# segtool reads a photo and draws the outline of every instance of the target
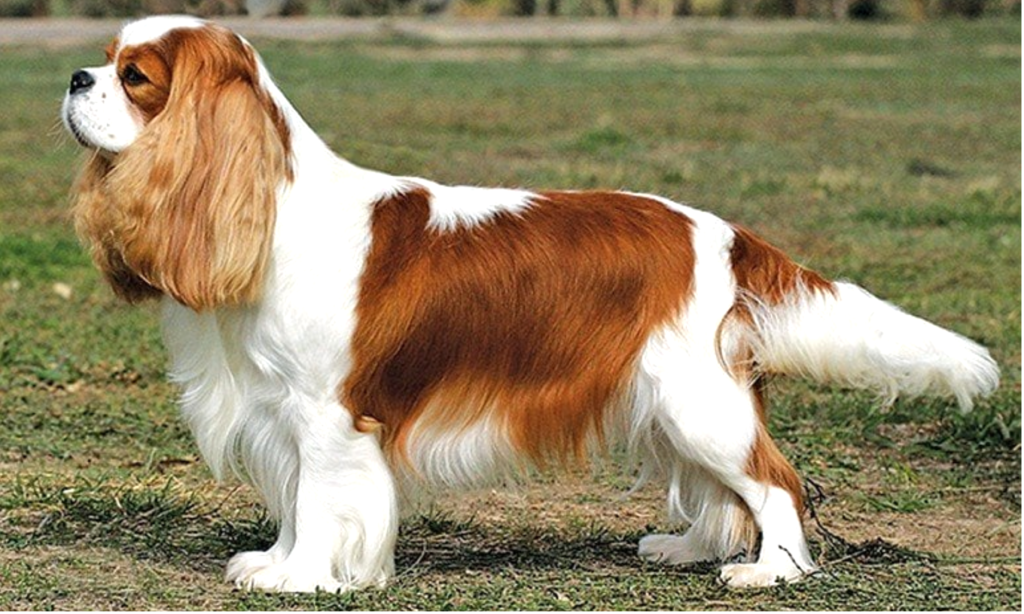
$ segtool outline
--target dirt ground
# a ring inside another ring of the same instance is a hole
[[[819,519],[825,528],[852,543],[881,538],[892,544],[953,559],[1003,556],[1019,557],[1021,553],[1021,526],[1018,518],[1008,518],[1006,503],[988,491],[978,491],[948,499],[912,514],[864,509],[844,493],[832,499],[818,511]],[[593,523],[624,531],[637,531],[648,527],[667,528],[663,491],[653,485],[627,497],[622,492],[608,489],[582,475],[546,484],[532,484],[509,490],[492,490],[460,495],[449,500],[444,507],[457,510],[458,516],[474,518],[482,522],[533,522],[551,526],[570,524],[585,526]],[[815,524],[809,520],[806,527],[809,535],[815,535]]]

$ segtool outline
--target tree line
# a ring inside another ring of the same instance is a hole
[[[695,16],[756,18],[851,19],[876,20],[894,19],[921,20],[952,17],[976,18],[988,15],[1020,15],[1021,0],[0,0],[0,17],[84,16],[91,17],[132,17],[146,14],[184,12],[205,16],[252,14],[259,16],[286,15],[319,15],[376,16],[400,14],[446,14],[482,17],[512,16],[639,17],[681,18]]]

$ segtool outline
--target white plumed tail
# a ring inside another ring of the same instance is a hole
[[[921,396],[955,397],[964,413],[972,408],[974,398],[992,393],[998,385],[999,375],[998,367],[985,348],[964,337],[904,312],[851,283],[834,283],[834,292],[799,288],[780,304],[768,305],[755,300],[747,303],[755,329],[753,353],[758,366],[766,372],[802,375],[818,381],[877,391],[889,404],[899,396]]]

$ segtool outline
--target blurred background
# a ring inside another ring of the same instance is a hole
[[[969,18],[998,15],[1020,15],[1021,0],[0,0],[0,17],[42,17],[46,16],[127,17],[159,13],[189,13],[203,16],[248,15],[255,17],[284,16],[344,16],[431,15],[464,17],[537,16],[658,18],[666,19],[696,16],[821,19],[830,20],[924,20],[954,16]]]

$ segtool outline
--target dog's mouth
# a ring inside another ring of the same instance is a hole
[[[79,144],[83,147],[92,149],[96,149],[85,137],[82,133],[80,128],[74,122],[72,119],[68,118],[65,123],[69,131]]]
[[[115,135],[101,125],[97,124],[88,114],[82,113],[69,106],[62,113],[63,123],[66,129],[82,147],[96,152],[105,157],[113,157],[122,149],[112,145],[116,142]]]
[[[68,131],[83,148],[96,149],[96,146],[86,138],[85,132],[76,119],[76,114],[73,108],[66,99],[61,115],[64,126]]]

